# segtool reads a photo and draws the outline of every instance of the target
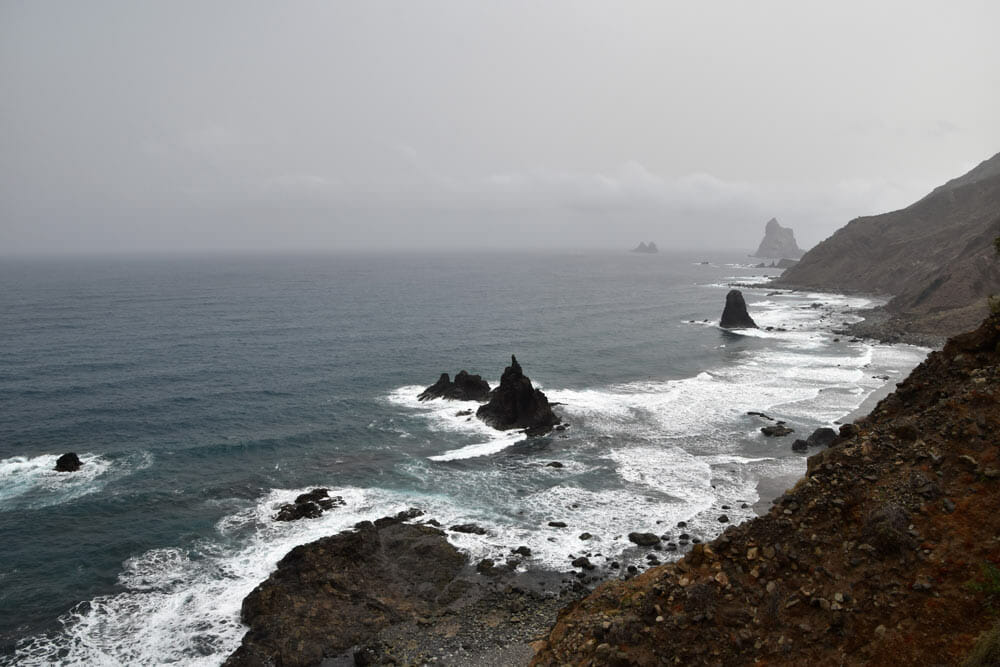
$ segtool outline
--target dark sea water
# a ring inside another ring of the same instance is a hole
[[[740,256],[660,254],[458,254],[1,260],[0,268],[0,664],[219,664],[240,641],[239,602],[292,546],[413,505],[445,524],[477,521],[489,534],[450,536],[474,558],[499,555],[523,543],[535,552],[527,566],[565,570],[584,530],[597,536],[587,548],[628,564],[644,558],[624,537],[630,531],[676,532],[676,521],[688,521],[688,532],[706,539],[721,531],[720,513],[735,521],[749,517],[764,490],[802,473],[805,458],[790,451],[791,438],[768,440],[747,410],[762,410],[787,421],[802,436],[847,414],[890,376],[895,382],[925,355],[916,348],[834,340],[830,328],[866,299],[743,288],[758,324],[788,327],[788,332],[726,332],[716,326],[729,282],[763,280]],[[564,433],[528,440],[455,415],[472,404],[414,400],[421,388],[463,368],[496,382],[512,353],[572,426]],[[315,484],[325,486],[348,503],[316,520],[275,524],[274,507]],[[76,474],[52,472],[56,456],[67,451],[78,452],[86,465]],[[555,518],[570,524],[565,530],[546,527]]]

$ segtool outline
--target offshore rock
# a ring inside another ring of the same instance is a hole
[[[439,398],[443,398],[451,400],[464,400],[485,401],[489,398],[490,386],[480,375],[472,375],[461,369],[452,382],[447,373],[442,373],[438,381],[434,384],[428,387],[418,396],[418,400],[423,401]]]
[[[529,435],[540,435],[550,431],[552,427],[559,423],[558,417],[554,414],[544,392],[533,387],[529,378],[525,375],[513,354],[511,364],[504,370],[499,386],[492,392],[489,402],[478,409],[476,414],[478,418],[493,428],[504,430],[526,428]]]
[[[638,246],[634,248],[631,252],[638,253],[654,254],[658,253],[658,248],[654,242],[651,241],[647,244],[641,241]]]
[[[70,452],[59,457],[56,462],[54,470],[58,472],[75,472],[79,470],[82,464],[82,463],[76,453]]]
[[[726,302],[719,326],[725,328],[758,328],[756,324],[747,311],[746,303],[740,290],[733,289],[726,295]]]
[[[291,503],[286,503],[280,507],[275,517],[276,521],[292,521],[307,518],[318,518],[324,511],[346,503],[341,496],[330,497],[328,489],[324,488],[317,488],[300,495]]]
[[[766,224],[764,237],[753,257],[797,260],[805,253],[798,247],[794,237],[794,231],[790,228],[782,227],[775,218],[771,218]]]
[[[380,629],[394,623],[430,615],[448,602],[448,588],[466,564],[466,558],[447,541],[442,531],[426,526],[401,523],[398,519],[362,522],[353,529],[294,548],[278,563],[276,571],[244,599],[240,619],[250,627],[238,649],[226,660],[226,666],[279,665],[286,667],[313,665],[372,639]]]

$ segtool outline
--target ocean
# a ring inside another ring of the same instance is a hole
[[[293,546],[414,506],[444,524],[477,522],[487,535],[448,534],[473,559],[502,556],[518,545],[532,548],[525,566],[570,572],[569,557],[582,553],[578,534],[590,531],[597,563],[640,564],[646,552],[628,542],[627,532],[678,533],[677,521],[693,536],[709,540],[731,523],[747,519],[805,470],[805,456],[791,451],[791,441],[842,418],[883,385],[901,380],[928,350],[855,341],[830,332],[875,301],[863,297],[769,290],[766,283],[777,271],[757,269],[746,256],[715,253],[454,253],[273,256],[124,257],[0,260],[0,636],[0,664],[220,664],[240,642],[239,603]],[[477,404],[415,400],[443,372],[478,372],[494,386],[513,353],[570,428],[539,438],[495,431],[459,413]],[[316,520],[273,522],[276,506],[317,485],[347,501]],[[730,283],[740,283],[757,324],[788,330],[725,331],[716,326]],[[758,431],[767,422],[745,413],[758,410],[789,423],[795,435],[768,439]],[[79,473],[54,473],[55,458],[76,451],[86,463]]]

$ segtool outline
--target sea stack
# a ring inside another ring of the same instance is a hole
[[[500,430],[507,430],[521,428],[527,429],[528,435],[540,435],[546,433],[559,422],[543,392],[533,387],[529,378],[524,375],[516,357],[512,355],[511,365],[505,368],[499,386],[492,392],[489,402],[478,409],[476,414],[478,418],[490,426]]]
[[[83,464],[75,452],[69,452],[59,457],[56,462],[55,467],[55,471],[60,472],[77,472]]]
[[[640,242],[631,252],[636,253],[655,254],[658,253],[658,248],[654,241],[650,241],[648,244],[644,242]]]
[[[489,398],[490,386],[480,375],[469,374],[465,370],[461,370],[455,377],[453,383],[447,373],[442,373],[438,381],[434,384],[428,387],[418,396],[418,400],[423,401],[439,398],[443,398],[451,400],[485,401]]]
[[[776,218],[772,218],[765,224],[765,234],[757,250],[752,256],[761,258],[798,260],[805,252],[797,246],[792,228],[781,227]]]
[[[733,289],[727,294],[725,307],[720,322],[720,326],[724,328],[758,328],[757,325],[748,313],[746,303],[740,290]]]

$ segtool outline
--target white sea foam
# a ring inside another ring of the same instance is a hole
[[[17,456],[0,460],[0,510],[19,508],[38,508],[71,501],[99,490],[104,487],[113,475],[108,474],[113,462],[95,454],[86,453],[80,456],[82,465],[78,472],[55,472],[56,455],[41,455],[33,457]]]
[[[495,454],[524,440],[526,436],[520,431],[498,431],[476,418],[474,414],[480,403],[473,401],[459,401],[440,399],[421,401],[416,398],[424,388],[419,386],[403,386],[392,392],[387,399],[391,402],[407,409],[428,422],[433,429],[466,435],[477,442],[443,452],[428,458],[437,461],[446,461],[470,458]],[[473,414],[461,414],[469,411]],[[536,386],[542,386],[536,382]]]

